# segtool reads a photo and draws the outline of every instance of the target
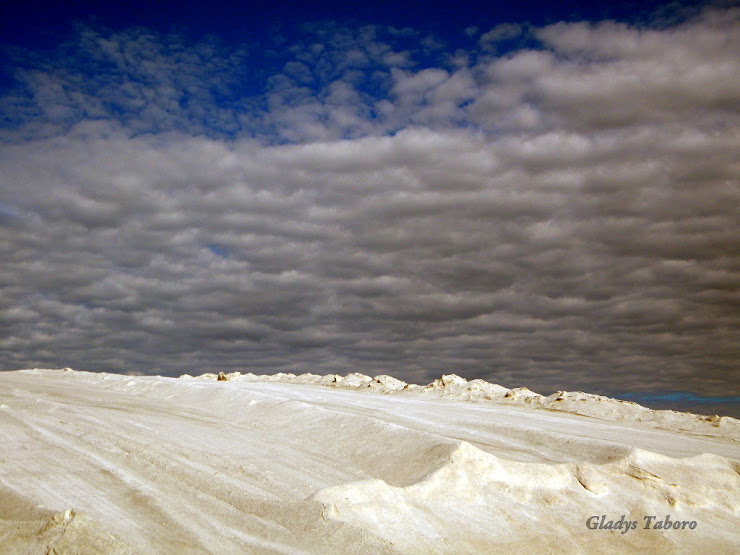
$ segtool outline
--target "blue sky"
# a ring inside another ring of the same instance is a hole
[[[136,1],[117,3],[78,0],[62,3],[31,1],[22,2],[12,1],[6,3],[2,31],[6,42],[38,47],[39,41],[54,45],[54,39],[65,33],[65,26],[81,21],[115,27],[144,26],[162,31],[187,29],[195,35],[216,34],[229,41],[243,42],[246,34],[263,38],[273,28],[308,21],[330,20],[356,24],[373,24],[412,28],[441,35],[448,39],[459,39],[460,30],[473,26],[490,28],[500,23],[520,22],[541,25],[562,21],[615,19],[635,22],[680,17],[699,11],[705,3],[695,2],[626,1],[592,2],[569,0],[508,2],[460,1],[425,2],[419,1],[394,2],[382,1],[345,4],[330,1],[257,3],[226,1],[204,3],[195,1],[171,2],[150,2]]]
[[[738,324],[737,157],[739,10],[728,3],[451,3],[375,2],[350,6],[291,2],[259,7],[234,3],[23,4],[11,3],[2,19],[0,74],[0,321],[0,367],[65,366],[91,370],[174,374],[224,370],[388,373],[410,382],[427,383],[445,371],[547,393],[559,389],[605,392],[687,392],[700,397],[737,397]]]

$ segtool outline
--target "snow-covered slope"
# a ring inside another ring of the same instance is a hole
[[[303,376],[205,375],[198,379],[139,377],[69,371],[31,370],[0,373],[0,542],[1,552],[206,553],[269,552],[301,553],[515,553],[734,552],[740,544],[740,439],[736,420],[658,411],[583,393],[561,393],[548,397],[447,375],[426,387],[411,386],[387,376]]]

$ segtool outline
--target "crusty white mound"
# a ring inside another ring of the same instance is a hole
[[[532,552],[577,552],[580,547],[592,546],[598,533],[583,526],[583,515],[612,514],[611,521],[628,514],[630,520],[640,517],[636,526],[623,534],[618,530],[606,530],[605,544],[617,549],[652,549],[656,551],[701,552],[705,546],[695,531],[686,528],[646,539],[644,515],[656,515],[650,524],[672,513],[671,521],[687,522],[723,518],[728,529],[737,524],[739,465],[721,457],[704,455],[678,460],[635,449],[622,459],[606,464],[541,464],[510,461],[494,456],[463,442],[448,451],[436,469],[423,479],[405,487],[395,487],[380,479],[352,483],[322,490],[312,497],[325,504],[324,516],[371,530],[402,552],[430,553],[434,552],[467,553],[487,552],[491,549],[528,549]],[[491,542],[491,528],[496,530],[497,542]]]
[[[658,427],[705,435],[740,435],[740,420],[730,417],[714,415],[707,416],[669,410],[653,410],[632,402],[581,392],[559,391],[546,397],[523,387],[511,389],[479,379],[469,381],[454,374],[445,375],[426,386],[410,384],[387,375],[369,376],[357,373],[350,374],[345,377],[333,374],[329,375],[279,373],[272,375],[259,375],[236,372],[222,374],[206,373],[196,377],[196,379],[257,382],[275,382],[320,385],[345,389],[366,389],[382,393],[396,393],[434,395],[463,400],[484,400],[509,404],[523,404],[536,408],[564,411],[612,421],[627,421],[648,423]],[[181,378],[194,378],[186,374]]]
[[[740,543],[740,440],[730,419],[714,422],[696,419],[696,430],[681,433],[672,425],[694,417],[668,415],[665,420],[624,416],[649,410],[578,393],[560,400],[447,375],[426,387],[408,385],[392,378],[297,376],[210,375],[201,380],[127,376],[70,371],[29,370],[0,373],[0,548],[1,553],[587,553],[732,553]],[[588,416],[543,407],[571,401]],[[627,530],[616,522],[637,523]],[[714,435],[698,432],[702,425]]]

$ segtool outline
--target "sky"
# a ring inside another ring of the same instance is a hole
[[[677,392],[739,413],[740,243],[738,239],[740,72],[740,8],[729,2],[356,2],[279,2],[258,6],[240,2],[9,2],[0,26],[0,368],[71,367],[82,370],[169,375],[218,371],[390,374],[411,383],[428,383],[445,372],[546,393],[566,389],[608,394],[649,394],[665,400]]]

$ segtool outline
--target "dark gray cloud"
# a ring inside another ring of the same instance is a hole
[[[570,389],[622,391],[683,389],[706,394],[736,394],[739,334],[738,134],[740,24],[737,10],[724,10],[661,30],[606,23],[567,23],[528,31],[541,45],[495,57],[492,45],[526,31],[513,25],[482,32],[483,50],[464,54],[465,66],[418,67],[413,51],[393,43],[391,31],[370,27],[354,32],[330,26],[312,28],[313,39],[291,46],[291,56],[266,82],[265,96],[236,98],[230,110],[217,96],[235,94],[227,77],[249,51],[229,53],[214,43],[191,44],[137,30],[106,36],[85,28],[69,51],[92,51],[107,69],[98,77],[44,62],[19,73],[23,86],[1,101],[19,110],[0,147],[0,367],[71,366],[83,369],[172,373],[227,370],[390,373],[408,381],[427,382],[444,371],[537,390]]]

